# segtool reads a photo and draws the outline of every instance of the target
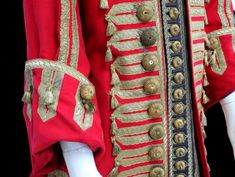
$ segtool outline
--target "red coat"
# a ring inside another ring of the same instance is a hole
[[[215,0],[204,3],[204,0],[188,0],[186,4],[181,1],[166,1],[150,0],[92,0],[24,0],[24,6],[27,43],[27,58],[25,73],[24,115],[27,127],[31,154],[32,168],[31,177],[68,176],[58,143],[60,141],[76,141],[88,144],[95,153],[97,167],[102,176],[153,176],[199,176],[198,163],[200,163],[202,176],[209,177],[209,172],[206,157],[203,134],[203,127],[206,123],[204,111],[228,94],[235,90],[235,30],[233,26],[232,6],[230,0]]]

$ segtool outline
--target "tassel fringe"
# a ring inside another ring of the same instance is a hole
[[[205,69],[203,72],[203,76],[204,80],[203,82],[203,86],[208,86],[209,84],[208,78],[207,77]]]
[[[207,104],[209,102],[209,98],[207,96],[205,92],[205,90],[203,90],[202,93],[203,104]]]
[[[99,5],[101,9],[108,9],[109,7],[108,0],[100,0],[100,5]]]
[[[120,80],[116,72],[115,66],[112,64],[111,67],[111,83],[109,84],[117,86],[120,85]]]
[[[23,102],[26,103],[30,104],[32,100],[32,96],[31,91],[27,90],[28,91],[25,91],[23,96],[22,99]]]
[[[117,126],[115,121],[112,121],[111,127],[111,131],[112,135],[115,135],[117,132],[118,127]]]
[[[117,30],[116,26],[115,25],[112,21],[111,17],[110,17],[108,14],[105,18],[108,23],[106,33],[107,36],[110,36],[114,34]]]
[[[50,88],[45,92],[44,99],[44,104],[46,105],[50,105],[54,103],[54,96],[51,90],[51,88]]]
[[[112,61],[112,57],[111,46],[109,45],[108,44],[106,54],[105,61],[108,62]]]

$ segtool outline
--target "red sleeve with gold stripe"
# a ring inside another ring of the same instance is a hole
[[[206,5],[206,10],[207,20],[206,31],[207,35],[206,42],[207,52],[205,60],[206,71],[206,75],[209,81],[209,85],[205,87],[206,93],[210,101],[206,104],[206,108],[208,108],[219,101],[225,96],[229,94],[235,90],[235,33],[233,12],[231,0],[210,0]]]
[[[65,169],[61,154],[57,147],[59,141],[78,141],[89,145],[93,151],[100,149],[102,153],[104,147],[103,142],[103,137],[95,93],[94,87],[87,78],[89,74],[90,67],[85,52],[81,31],[81,23],[79,13],[79,1],[73,0],[24,0],[24,10],[27,41],[27,54],[28,60],[25,67],[25,93],[23,97],[24,105],[24,114],[27,127],[31,153],[32,167],[31,177],[41,177],[58,173],[66,174],[60,170]]]

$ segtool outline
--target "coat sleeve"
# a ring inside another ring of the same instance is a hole
[[[73,0],[24,0],[24,12],[27,43],[27,59],[25,67],[25,92],[23,97],[24,105],[23,111],[26,123],[31,153],[32,167],[32,172],[31,177],[35,177],[54,176],[58,171],[52,171],[60,168],[64,164],[60,150],[57,147],[59,141],[68,141],[81,142],[89,145],[92,150],[102,154],[104,148],[103,141],[103,137],[99,113],[96,98],[95,89],[92,83],[88,79],[90,67],[85,51],[81,28],[81,23],[79,11],[79,1]]]
[[[207,18],[206,23],[206,48],[207,50],[205,58],[205,66],[206,74],[208,82],[205,86],[205,91],[210,101],[205,105],[206,109],[218,102],[224,97],[230,93],[235,90],[235,35],[234,20],[232,2],[231,0],[210,0],[206,5],[206,14]]]

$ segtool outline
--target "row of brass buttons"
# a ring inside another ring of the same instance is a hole
[[[185,92],[182,88],[178,88],[173,91],[173,97],[174,99],[179,101],[183,99]],[[185,108],[184,104],[181,102],[177,103],[173,106],[173,111],[178,115],[182,114],[184,112]],[[174,135],[174,142],[177,144],[181,144],[185,142],[185,137],[184,133],[180,132]],[[178,36],[180,33],[180,26],[177,24],[173,24],[172,26],[171,24],[169,31],[172,36]],[[177,84],[181,84],[183,83],[185,78],[184,77],[183,73],[179,72],[177,72],[173,77],[174,82]],[[179,129],[183,128],[185,124],[185,120],[182,118],[178,118],[176,119],[175,119],[173,124],[175,129]],[[178,69],[182,67],[183,61],[179,56],[173,58],[172,65],[174,68]],[[180,52],[182,49],[182,44],[178,41],[173,41],[172,44],[171,48],[174,53]],[[179,16],[179,10],[176,8],[170,8],[169,12],[169,16],[172,20],[176,20]],[[182,147],[178,147],[175,151],[175,156],[178,157],[182,157],[186,155],[186,150]],[[186,162],[181,160],[175,163],[175,169],[178,170],[185,170],[186,166]],[[185,176],[180,174],[176,176],[179,177],[183,177]]]
[[[153,7],[146,4],[145,4],[138,6],[137,13],[137,17],[140,21],[144,23],[148,22],[152,19],[154,12]],[[157,34],[155,30],[153,29],[148,29],[144,31],[140,37],[140,40],[141,44],[145,47],[149,47],[155,44],[157,40]],[[143,57],[143,58],[141,62],[143,68],[148,72],[153,72],[156,67],[159,63],[157,56],[153,54],[148,54]],[[154,78],[155,79],[148,79],[144,84],[144,92],[148,95],[154,94],[158,92],[159,92],[161,84],[160,81]],[[164,155],[164,151],[163,147],[159,145],[154,145],[156,146],[151,147],[148,153],[149,157],[153,160],[156,160],[163,159]],[[164,109],[163,105],[160,103],[153,103],[148,107],[148,112],[149,116],[154,117],[159,117],[163,115]],[[149,135],[153,140],[157,140],[161,139],[164,135],[164,129],[162,125],[158,124],[151,127],[149,131]],[[159,167],[152,168],[149,174],[150,177],[163,177],[165,176],[165,172],[163,168]]]

